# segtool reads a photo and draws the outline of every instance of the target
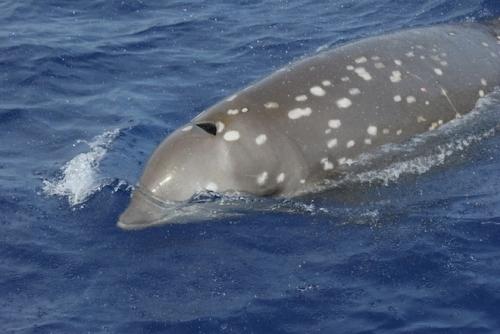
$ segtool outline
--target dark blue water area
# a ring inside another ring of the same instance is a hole
[[[361,185],[344,196],[327,192],[306,197],[301,210],[255,210],[238,217],[223,217],[195,224],[169,225],[128,233],[116,227],[117,218],[129,201],[131,185],[135,184],[150,153],[166,135],[220,99],[304,55],[356,39],[405,28],[448,22],[482,20],[500,15],[500,3],[496,0],[433,0],[411,1],[380,0],[286,1],[106,1],[5,1],[0,4],[0,329],[2,333],[484,333],[500,333],[500,136],[493,135],[471,145],[454,159],[417,175],[407,175],[386,184]]]

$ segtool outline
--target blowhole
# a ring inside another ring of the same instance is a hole
[[[200,123],[196,124],[196,126],[202,129],[206,132],[214,136],[217,134],[217,128],[215,124],[213,123]]]

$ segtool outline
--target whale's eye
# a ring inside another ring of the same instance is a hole
[[[217,128],[215,124],[213,123],[199,123],[195,125],[202,129],[206,132],[210,134],[215,136],[217,132]]]

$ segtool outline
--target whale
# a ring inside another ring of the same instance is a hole
[[[156,149],[145,166],[142,176],[132,192],[130,203],[118,219],[118,226],[124,229],[137,229],[171,222],[165,219],[164,204],[183,202],[202,192],[227,193],[239,193],[257,196],[293,197],[314,190],[314,185],[336,177],[356,165],[357,157],[388,143],[402,143],[419,134],[435,130],[473,110],[476,102],[500,85],[500,18],[485,22],[446,24],[398,31],[350,42],[299,60],[222,100],[204,111],[169,135]]]

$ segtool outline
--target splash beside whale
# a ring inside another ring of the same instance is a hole
[[[500,19],[484,23],[471,23],[411,29],[356,41],[300,61],[227,98],[205,111],[166,138],[152,155],[134,192],[129,206],[119,219],[118,226],[129,230],[166,223],[161,203],[187,200],[201,191],[248,193],[257,196],[294,196],[310,190],[315,184],[332,178],[355,165],[357,156],[388,143],[401,143],[421,133],[432,131],[472,110],[477,100],[500,85]]]

